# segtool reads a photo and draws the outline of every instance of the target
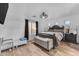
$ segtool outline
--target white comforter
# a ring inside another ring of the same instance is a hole
[[[40,32],[43,33],[52,35],[55,34],[55,35],[59,42],[60,41],[61,41],[63,37],[63,33],[59,32]]]

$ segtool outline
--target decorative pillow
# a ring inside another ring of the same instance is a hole
[[[20,40],[21,41],[27,40],[27,38],[23,37],[21,37]]]

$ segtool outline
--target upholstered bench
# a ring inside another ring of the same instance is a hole
[[[53,40],[48,38],[44,38],[37,36],[35,36],[34,41],[34,42],[39,45],[48,50],[52,49],[53,47]]]

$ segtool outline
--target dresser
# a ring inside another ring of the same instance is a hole
[[[65,33],[64,36],[64,41],[73,43],[77,43],[77,34],[69,33]]]

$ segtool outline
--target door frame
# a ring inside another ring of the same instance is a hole
[[[25,19],[25,28],[24,37],[28,39],[26,40],[29,40],[29,19]],[[38,33],[38,21],[34,21],[36,24],[36,36]]]

